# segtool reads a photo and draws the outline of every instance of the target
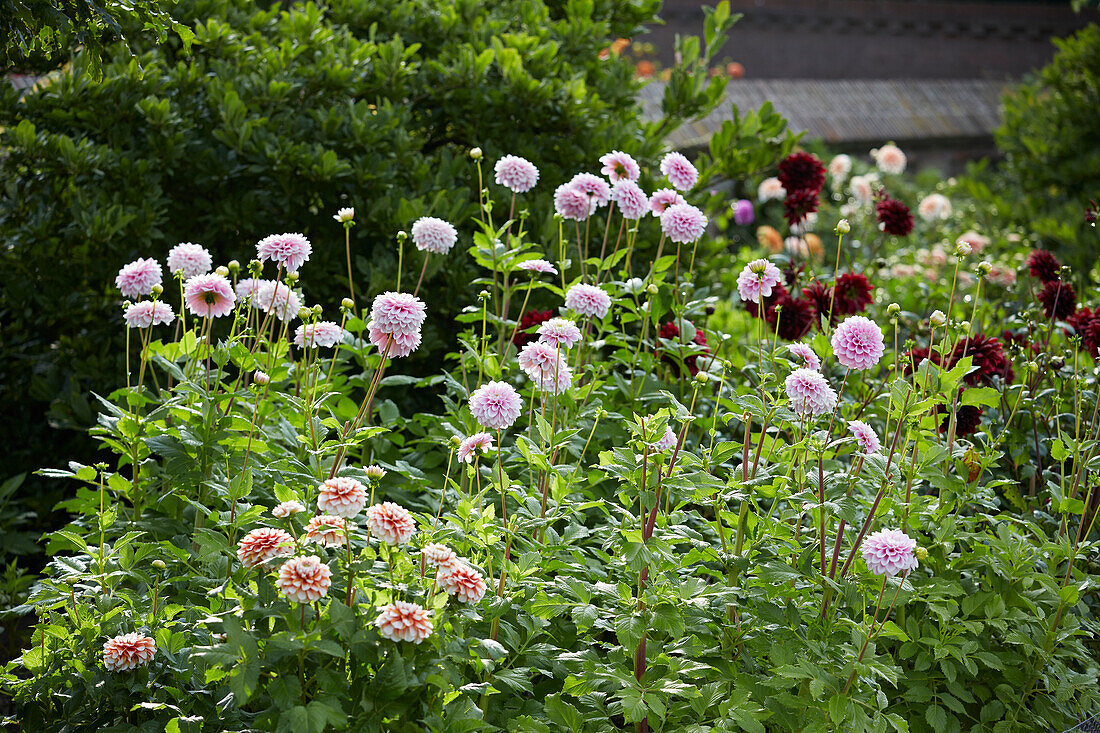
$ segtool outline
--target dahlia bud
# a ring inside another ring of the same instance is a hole
[[[886,311],[888,316],[895,317],[900,314],[901,310],[900,306],[897,302],[891,302],[888,306]]]
[[[286,276],[287,284],[292,285],[297,282],[300,276],[298,272],[289,272]]]
[[[941,310],[935,310],[931,315],[929,319],[930,325],[935,328],[942,327],[946,322],[946,316]]]
[[[227,267],[223,266],[219,266],[215,271],[215,273],[223,277],[227,277],[229,275],[229,271]]]
[[[249,264],[249,272],[255,276],[258,276],[262,272],[263,268],[263,262],[256,259],[252,259]]]
[[[483,290],[478,293],[478,298],[481,300],[488,300],[491,296],[488,290]]]
[[[984,277],[988,276],[992,269],[992,264],[988,261],[984,260],[978,264],[977,268],[977,272],[979,277]]]
[[[652,296],[656,296],[659,292],[659,287],[655,284],[650,284],[647,288],[647,293]]]
[[[315,304],[312,309],[312,315],[316,318],[321,318],[323,314],[323,308],[319,304]]]
[[[969,333],[971,328],[971,323],[968,321],[961,321],[958,325],[960,331],[964,333]]]
[[[602,419],[606,418],[608,415],[608,411],[602,408],[598,411],[597,415],[597,419]]]
[[[304,321],[309,319],[312,314],[312,310],[307,307],[303,306],[298,309],[297,314],[298,318]]]
[[[228,267],[229,271],[235,275],[239,272],[240,268],[240,262],[234,259],[228,263]]]
[[[341,302],[341,306],[346,310],[353,310],[355,305],[354,301],[350,298],[345,297]]]
[[[697,383],[702,384],[706,383],[707,379],[705,371],[700,371],[695,375],[694,379]]]
[[[151,564],[154,568],[159,569],[166,569],[166,564],[162,560],[156,559],[158,560],[153,560]]]
[[[922,561],[928,558],[928,549],[922,546],[917,546],[914,551],[914,553],[917,559]]]
[[[962,240],[956,241],[955,250],[955,255],[962,257],[970,255],[972,251],[972,246],[967,242]]]
[[[398,243],[404,243],[408,237],[407,233],[403,230],[399,230],[396,236]]]
[[[479,147],[473,147],[469,153],[470,157],[474,160],[480,160],[483,156],[483,150]]]
[[[450,442],[451,447],[456,449],[461,446],[462,441],[458,436],[452,435],[449,442]]]
[[[269,376],[265,371],[257,370],[253,376],[253,380],[255,384],[262,386],[269,384],[270,380]]]
[[[623,285],[624,291],[629,294],[636,294],[641,292],[645,287],[643,279],[636,277],[627,280]]]
[[[1050,363],[1051,367],[1055,370],[1059,370],[1063,368],[1065,364],[1065,360],[1061,357],[1056,356],[1051,359]]]
[[[849,233],[851,229],[849,221],[846,219],[840,219],[835,228],[835,233],[840,234],[845,234]]]
[[[386,476],[387,472],[381,466],[375,465],[370,465],[364,469],[367,477],[376,480],[380,480]]]
[[[1037,372],[1039,369],[1039,364],[1033,360],[1026,363],[1026,367],[1029,372]]]
[[[151,294],[153,298],[158,298],[162,295],[164,290],[162,285],[158,284],[154,284],[151,289]]]

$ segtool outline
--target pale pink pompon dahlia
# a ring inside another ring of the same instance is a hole
[[[580,330],[573,321],[563,318],[555,317],[541,324],[537,331],[541,341],[566,348],[570,348],[580,340],[581,336]]]
[[[907,164],[907,158],[903,151],[895,145],[888,144],[871,151],[871,155],[875,160],[880,170],[886,173],[896,175],[904,172]]]
[[[660,453],[671,451],[676,446],[678,439],[675,433],[670,426],[666,426],[665,432],[661,439],[649,447],[653,450]]]
[[[184,300],[188,309],[196,316],[211,317],[221,317],[231,314],[237,299],[229,279],[217,274],[206,274],[196,276],[186,281],[184,288]]]
[[[170,273],[180,272],[185,280],[195,276],[208,273],[212,268],[212,257],[209,251],[201,245],[187,242],[178,244],[170,250],[167,259],[167,266]]]
[[[669,152],[662,160],[660,164],[660,170],[669,180],[675,188],[681,191],[687,191],[694,187],[698,179],[698,173],[694,165],[683,155],[677,152]]]
[[[381,331],[388,334],[408,334],[419,331],[426,318],[426,307],[423,301],[410,294],[390,291],[379,294],[373,301],[371,313],[372,325]]]
[[[566,308],[581,316],[602,318],[607,315],[612,303],[610,296],[601,287],[580,283],[571,287],[567,292],[564,301]]]
[[[768,260],[761,258],[748,263],[738,277],[738,289],[741,299],[748,302],[756,303],[772,294],[774,287],[780,283],[782,275],[779,269]]]
[[[833,335],[831,341],[834,353],[840,363],[850,369],[865,370],[877,365],[884,352],[884,339],[881,329],[871,320],[862,316],[851,316],[839,325]]]
[[[522,411],[522,398],[511,384],[499,381],[491,381],[475,390],[470,396],[469,405],[471,413],[481,426],[491,430],[501,430],[510,427],[518,418]]]
[[[652,214],[655,218],[660,218],[667,209],[671,206],[679,204],[686,204],[686,200],[675,190],[666,188],[657,190],[652,194],[649,200],[650,210]]]
[[[454,226],[444,220],[433,217],[422,217],[413,224],[411,232],[413,241],[418,250],[442,255],[448,253],[457,241],[457,232]]]
[[[328,321],[320,321],[315,323],[299,325],[295,333],[294,342],[298,347],[329,348],[342,340],[344,331],[338,324]]]
[[[124,314],[125,323],[128,328],[147,328],[153,325],[159,325],[171,323],[175,316],[173,309],[166,303],[159,301],[142,301],[128,306]]]
[[[899,530],[891,529],[884,529],[869,535],[864,541],[861,547],[861,553],[870,571],[875,574],[892,577],[900,573],[907,574],[918,567],[918,560],[915,554],[916,541]]]
[[[642,219],[650,210],[650,200],[644,192],[634,181],[624,179],[615,183],[612,189],[611,197],[624,218],[633,221]]]
[[[364,507],[368,499],[367,487],[352,477],[336,477],[323,482],[318,488],[317,506],[319,511],[347,519],[356,516]]]
[[[327,547],[337,546],[343,544],[347,536],[347,528],[344,518],[333,515],[317,515],[310,520],[306,527],[306,541],[321,544]]]
[[[272,260],[288,272],[296,272],[302,264],[308,260],[312,251],[311,243],[305,236],[299,233],[285,233],[266,237],[257,244],[258,257],[260,261]]]
[[[484,597],[486,590],[486,582],[480,573],[462,561],[454,561],[439,567],[436,578],[436,583],[450,595],[454,596],[461,602],[472,604],[478,602]]]
[[[439,567],[451,564],[456,561],[457,557],[454,551],[445,545],[440,543],[430,543],[423,548],[421,552],[423,558],[428,565],[432,567]]]
[[[483,454],[493,450],[493,438],[491,434],[487,432],[480,432],[469,436],[462,440],[457,451],[457,457],[460,462],[472,463],[479,454]]]
[[[863,421],[855,420],[848,421],[848,429],[854,437],[863,454],[867,455],[880,452],[881,448],[880,442],[872,427]]]
[[[419,330],[414,332],[390,334],[372,325],[368,329],[369,339],[373,345],[377,347],[379,351],[385,353],[390,358],[403,358],[408,356],[418,348],[423,337]]]
[[[547,274],[556,275],[558,271],[550,262],[544,259],[532,259],[520,262],[515,266],[519,269],[538,274]]]
[[[431,635],[433,628],[430,612],[417,604],[401,601],[397,601],[382,608],[380,613],[374,622],[381,636],[392,641],[406,641],[419,644]]]
[[[148,664],[156,654],[156,645],[153,639],[138,633],[130,633],[111,638],[103,646],[103,658],[105,667],[112,672],[120,672],[129,671]]]
[[[555,190],[554,198],[555,210],[563,219],[577,221],[585,221],[597,208],[596,202],[589,197],[585,192],[573,186],[569,183],[564,183]]]
[[[809,345],[802,343],[794,343],[787,346],[787,351],[794,356],[802,360],[803,367],[814,370],[819,370],[821,365],[820,359]]]
[[[261,280],[256,282],[248,291],[254,294],[251,301],[254,306],[265,313],[270,313],[282,321],[287,321],[296,317],[301,306],[300,299],[294,291],[284,283],[272,280]],[[236,293],[240,296],[240,283]]]
[[[601,156],[599,160],[602,166],[600,173],[606,176],[614,184],[624,180],[636,182],[640,175],[640,167],[630,154],[616,150]]]
[[[791,373],[785,381],[786,392],[789,399],[791,409],[800,416],[818,416],[831,413],[836,406],[837,396],[824,377],[816,370],[801,368]]]
[[[771,200],[783,200],[786,196],[786,191],[784,187],[777,177],[771,177],[762,181],[758,188],[757,194],[759,202],[764,203]]]
[[[611,189],[607,181],[600,177],[590,173],[584,172],[576,174],[568,185],[580,191],[592,200],[596,208],[603,207],[611,201]]]
[[[560,365],[560,349],[555,345],[541,340],[527,343],[522,349],[517,357],[517,361],[521,369],[532,379],[536,379],[546,372],[553,373]]]
[[[272,515],[277,518],[286,518],[294,514],[306,511],[306,508],[300,501],[293,500],[282,502],[272,509]]]
[[[376,538],[389,545],[396,546],[406,544],[416,531],[416,523],[411,514],[404,508],[392,502],[384,502],[370,507],[366,510],[366,522],[369,533]]]
[[[124,297],[136,300],[150,295],[152,287],[161,283],[163,278],[161,266],[156,260],[150,258],[144,259],[140,258],[122,267],[116,277],[116,286]]]
[[[512,155],[505,155],[494,165],[495,182],[510,189],[515,193],[525,193],[535,186],[539,178],[539,172],[536,166],[524,158]]]
[[[545,392],[555,395],[562,394],[572,385],[572,370],[568,365],[566,358],[563,354],[560,358],[556,369],[541,371],[529,375],[540,392]]]
[[[682,243],[692,243],[701,237],[707,225],[707,217],[697,208],[687,203],[673,205],[667,208],[660,218],[663,233],[673,242]]]
[[[251,531],[243,537],[239,544],[237,552],[238,559],[245,567],[252,568],[278,557],[291,555],[295,546],[294,538],[284,530],[271,528],[259,528]]]
[[[316,556],[299,556],[289,560],[280,567],[276,584],[280,591],[292,602],[311,603],[327,595],[331,582],[331,569]]]

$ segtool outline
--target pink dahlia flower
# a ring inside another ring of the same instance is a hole
[[[779,269],[768,260],[761,258],[748,263],[738,277],[738,290],[742,300],[748,302],[756,304],[761,300],[772,295],[773,289],[782,281],[782,275]]]
[[[436,583],[450,595],[454,596],[461,602],[471,604],[479,602],[484,596],[487,588],[484,578],[478,571],[461,561],[455,561],[439,567],[436,578]]]
[[[650,196],[649,203],[651,213],[656,218],[660,218],[667,209],[671,206],[679,204],[687,204],[686,200],[675,190],[666,188],[657,190]]]
[[[564,355],[559,358],[557,368],[538,372],[529,375],[536,386],[541,392],[545,392],[555,395],[565,392],[572,384],[572,372]]]
[[[512,385],[501,381],[491,381],[475,390],[469,400],[470,411],[480,425],[491,430],[501,430],[510,427],[518,418],[522,411],[522,399]]]
[[[381,636],[392,641],[406,641],[419,644],[431,635],[433,628],[430,612],[417,604],[401,601],[397,601],[382,608],[381,612],[374,622]]]
[[[317,501],[318,511],[348,519],[357,515],[365,507],[368,497],[367,488],[360,482],[353,478],[347,477],[335,477],[324,482],[318,487],[319,493]]]
[[[403,358],[408,356],[419,347],[423,336],[420,331],[409,333],[397,333],[392,335],[376,327],[372,323],[368,328],[369,339],[380,351],[386,353],[388,358]]]
[[[282,502],[272,509],[272,515],[277,518],[286,518],[294,514],[306,511],[306,508],[300,501],[293,500]]]
[[[147,328],[153,325],[159,325],[171,323],[175,316],[173,309],[166,303],[159,301],[142,301],[126,307],[124,318],[127,328]]]
[[[568,182],[559,186],[555,191],[554,197],[555,209],[558,214],[566,220],[585,221],[597,208],[596,202],[580,189],[573,186]]]
[[[600,318],[606,317],[612,303],[610,296],[600,287],[581,283],[573,286],[567,291],[564,301],[566,308],[582,316]]]
[[[185,280],[195,276],[208,273],[212,268],[212,256],[206,248],[198,244],[190,243],[180,243],[170,250],[167,259],[167,266],[170,273],[181,272]]]
[[[669,180],[675,188],[681,191],[687,191],[694,187],[698,179],[698,172],[693,164],[683,155],[677,152],[669,152],[662,160],[660,164],[660,170]]]
[[[571,187],[582,192],[594,202],[594,209],[607,205],[611,199],[611,190],[607,181],[600,177],[590,173],[579,173],[568,183]]]
[[[305,541],[321,544],[327,547],[339,546],[344,543],[347,536],[347,528],[344,518],[332,515],[317,515],[312,518],[306,527]]]
[[[120,672],[129,671],[148,664],[156,654],[156,645],[153,639],[138,633],[130,633],[113,637],[104,644],[103,651],[103,659],[105,667],[112,672]]]
[[[872,150],[871,154],[880,170],[889,174],[898,175],[905,171],[907,163],[907,158],[903,151],[895,145],[891,144],[887,144],[876,150]]]
[[[163,278],[161,266],[156,260],[150,258],[144,259],[140,258],[122,267],[116,277],[116,286],[121,292],[124,297],[136,300],[150,295],[153,286],[161,283]]]
[[[238,546],[237,555],[240,561],[245,567],[252,568],[278,557],[291,555],[295,546],[294,538],[288,533],[280,529],[268,528],[259,528],[251,531],[243,537]]]
[[[758,200],[761,204],[771,200],[785,200],[787,193],[785,188],[777,177],[766,178],[759,186],[757,193]]]
[[[803,367],[814,370],[819,370],[821,365],[820,359],[809,345],[802,343],[794,343],[787,346],[787,351],[803,361]]]
[[[314,323],[299,325],[295,333],[294,342],[298,347],[303,348],[307,346],[312,347],[330,348],[342,340],[344,332],[343,328],[334,322],[324,321]]]
[[[462,440],[457,451],[457,457],[460,462],[472,463],[478,455],[492,451],[494,447],[492,434],[485,432],[480,432],[469,436]]]
[[[327,595],[331,582],[331,569],[316,556],[298,556],[287,561],[280,568],[276,584],[280,591],[292,602],[305,603],[312,603]]]
[[[285,321],[295,318],[301,306],[300,300],[290,287],[283,283],[272,280],[261,280],[256,282],[254,290],[256,294],[253,298],[252,304],[264,313],[270,313],[280,320]]]
[[[457,557],[454,551],[445,545],[440,543],[430,543],[421,550],[422,557],[429,566],[434,567],[439,567],[448,565],[456,561]]]
[[[257,245],[258,257],[260,261],[274,261],[288,272],[296,272],[302,264],[308,260],[312,251],[312,246],[308,239],[300,233],[285,233],[276,235],[271,235],[261,240]]]
[[[515,193],[525,193],[535,186],[539,178],[539,172],[537,167],[522,157],[511,155],[505,155],[494,165],[495,177],[495,182],[510,189]]]
[[[552,263],[544,259],[533,259],[526,260],[517,264],[517,268],[523,270],[534,273],[556,275],[558,272]]]
[[[420,330],[426,318],[426,307],[423,301],[411,294],[394,292],[390,291],[377,295],[373,301],[371,313],[371,322],[372,326],[387,334],[411,334]]]
[[[612,189],[612,199],[625,219],[632,220],[641,220],[650,210],[650,202],[644,191],[633,181],[626,178],[615,183]]]
[[[870,369],[878,363],[884,352],[884,341],[882,331],[873,321],[862,316],[851,316],[838,326],[831,339],[834,354],[839,362],[848,368],[860,370]]]
[[[524,345],[517,358],[520,368],[532,379],[536,379],[543,373],[548,372],[552,374],[559,364],[560,349],[552,344],[541,340],[530,342]]]
[[[443,255],[448,253],[457,241],[457,232],[454,226],[444,220],[433,217],[422,217],[413,224],[411,232],[413,241],[418,250]]]
[[[614,184],[624,180],[637,181],[640,175],[640,167],[630,154],[619,151],[613,151],[600,157],[599,161],[602,165],[600,173],[604,175]]]
[[[866,205],[872,202],[874,195],[871,178],[864,176],[854,176],[850,182],[850,188],[852,196],[861,204]]]
[[[921,217],[925,221],[932,221],[938,219],[946,219],[950,217],[952,212],[952,206],[949,200],[943,195],[936,192],[925,197],[919,202],[918,211]]]
[[[785,383],[786,391],[792,410],[801,416],[818,416],[830,413],[835,409],[837,401],[837,395],[825,378],[816,370],[802,368],[794,371],[787,378]]]
[[[404,508],[394,502],[384,502],[370,507],[366,510],[366,522],[369,533],[376,538],[389,545],[396,546],[406,544],[416,531],[416,524],[411,514]]]
[[[543,323],[537,330],[541,340],[548,343],[566,348],[570,348],[580,340],[581,332],[574,322],[565,318],[555,317]]]
[[[848,422],[849,430],[855,439],[863,454],[867,455],[880,452],[881,446],[879,439],[871,426],[862,421],[856,420],[852,420]]]
[[[686,203],[684,204],[676,204],[667,208],[660,218],[662,230],[671,241],[679,243],[692,243],[701,237],[707,225],[708,219],[698,208]]]
[[[230,281],[221,275],[213,274],[197,275],[186,281],[184,288],[184,300],[188,309],[197,316],[221,317],[232,313],[236,301],[236,296]]]
[[[662,453],[670,451],[677,445],[678,439],[675,433],[670,426],[666,426],[664,435],[655,443],[651,444],[650,448],[655,452]]]
[[[846,154],[837,154],[830,162],[828,166],[828,170],[831,176],[836,180],[842,180],[846,178],[851,171],[852,167],[852,161],[850,156]]]
[[[884,529],[867,536],[861,547],[861,553],[870,571],[875,574],[892,577],[900,573],[907,574],[918,567],[918,561],[915,553],[916,541],[897,529]]]

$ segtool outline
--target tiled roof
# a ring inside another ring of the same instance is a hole
[[[704,146],[725,120],[732,119],[731,103],[744,111],[758,108],[766,101],[771,101],[776,111],[787,119],[793,131],[834,144],[861,142],[880,143],[888,140],[901,141],[989,137],[1000,121],[1000,98],[1006,83],[986,80],[730,80],[723,101],[707,118],[685,124],[670,136],[669,143],[674,149]],[[654,81],[641,90],[640,100],[647,119],[659,118],[664,82]]]

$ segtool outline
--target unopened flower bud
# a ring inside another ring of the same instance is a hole
[[[241,266],[238,260],[233,259],[228,263],[228,267],[229,271],[235,275],[239,272]]]
[[[316,318],[321,318],[323,314],[323,308],[319,304],[315,304],[312,309],[312,315]]]
[[[928,558],[928,549],[922,546],[917,546],[914,551],[914,553],[917,559],[922,561]]]
[[[253,380],[255,384],[262,386],[268,385],[270,381],[270,377],[267,373],[263,371],[257,370],[253,376]]]
[[[1026,367],[1029,372],[1037,372],[1039,368],[1039,364],[1034,360],[1027,362]]]
[[[988,261],[983,261],[978,264],[977,268],[977,272],[979,277],[983,277],[988,276],[992,269],[992,264]]]
[[[399,243],[404,243],[409,235],[403,230],[397,232],[396,238]]]
[[[229,271],[227,267],[223,266],[219,266],[215,271],[215,273],[223,277],[227,277],[229,275]]]
[[[659,287],[655,284],[650,284],[647,288],[647,293],[652,296],[656,296],[659,292]]]
[[[705,371],[700,371],[695,375],[694,379],[697,383],[702,384],[706,383],[707,377]]]
[[[469,153],[470,157],[474,160],[480,160],[483,156],[483,150],[479,147],[473,147]]]
[[[298,318],[304,321],[309,319],[312,314],[312,309],[303,306],[298,309],[297,314]]]
[[[935,328],[942,327],[946,322],[946,316],[941,310],[935,310],[929,318],[929,325]]]
[[[286,276],[287,283],[291,285],[297,282],[300,276],[298,272],[289,272]]]
[[[370,465],[365,468],[366,476],[371,479],[380,480],[387,475],[387,471],[380,466],[376,465]]]
[[[452,448],[458,448],[461,444],[461,440],[458,436],[452,435],[449,441]]]
[[[887,315],[893,317],[899,315],[901,311],[901,308],[899,304],[895,302],[888,304],[887,311]]]
[[[154,284],[151,289],[151,294],[153,298],[157,298],[161,296],[164,290],[162,285],[158,284]]]
[[[842,219],[838,221],[835,230],[836,234],[845,234],[849,233],[851,229],[849,221],[846,219]]]
[[[354,301],[350,298],[345,297],[341,302],[341,307],[348,310],[353,310],[355,305]]]
[[[249,270],[253,275],[258,275],[262,272],[263,268],[263,262],[256,259],[254,259],[249,262]]]
[[[971,328],[971,323],[968,321],[963,321],[958,324],[959,326],[959,330],[964,333],[969,333]]]
[[[972,246],[967,242],[962,240],[956,241],[955,250],[955,255],[962,257],[970,255],[972,251]]]
[[[166,569],[166,564],[161,560],[157,559],[152,561],[151,565],[155,568],[160,569]]]
[[[483,290],[478,293],[478,298],[482,300],[488,300],[491,296],[488,290]]]

